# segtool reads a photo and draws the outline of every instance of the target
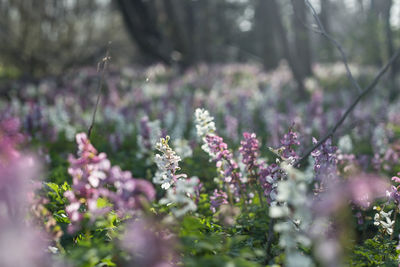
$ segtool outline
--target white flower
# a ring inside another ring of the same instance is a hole
[[[189,211],[195,211],[197,207],[193,200],[195,193],[195,187],[199,184],[199,180],[197,177],[187,178],[186,174],[176,174],[176,172],[180,170],[179,163],[182,159],[169,147],[168,142],[170,138],[168,135],[166,138],[160,138],[160,142],[156,143],[156,149],[162,153],[160,154],[156,154],[155,158],[155,162],[158,168],[152,182],[157,184],[161,184],[161,188],[167,191],[166,196],[159,201],[160,204],[169,206],[172,205],[171,212],[177,217],[181,217]]]
[[[207,134],[211,134],[215,132],[216,130],[214,119],[207,110],[198,108],[195,111],[195,119],[197,134],[199,138],[204,138]]]
[[[173,146],[178,156],[179,155],[183,161],[184,158],[192,157],[193,152],[189,144],[188,140],[184,139],[177,139],[173,141]]]
[[[288,216],[290,213],[288,207],[285,205],[281,206],[271,206],[269,212],[270,217],[273,218],[282,218]]]
[[[198,208],[193,200],[195,193],[195,187],[199,184],[199,180],[197,177],[193,177],[189,179],[178,179],[176,183],[174,189],[167,190],[166,196],[159,201],[160,204],[169,205],[174,205],[171,209],[172,213],[177,217],[180,217],[190,211],[194,211]]]
[[[379,212],[375,214],[374,219],[374,225],[379,227],[380,226],[383,230],[383,231],[389,235],[392,235],[393,231],[393,228],[395,221],[391,221],[390,217],[393,211],[385,212],[378,207],[374,206],[376,207],[373,208]]]
[[[311,238],[304,234],[309,232],[309,228],[312,222],[312,214],[308,202],[308,188],[313,178],[312,171],[308,169],[305,173],[296,169],[288,163],[284,161],[281,165],[281,169],[285,171],[286,179],[277,182],[277,189],[276,202],[272,202],[269,212],[270,217],[280,219],[274,228],[274,231],[279,232],[280,236],[279,244],[285,249],[286,257],[286,266],[314,266],[310,257],[301,254],[298,249],[298,244],[308,247],[311,246]]]
[[[277,195],[276,200],[281,202],[288,201],[292,192],[291,191],[291,181],[280,181],[277,185]]]
[[[351,138],[349,135],[345,135],[340,138],[338,142],[338,148],[344,153],[351,153],[353,149],[353,146]]]
[[[175,175],[178,170],[180,170],[179,163],[182,159],[169,147],[168,142],[170,138],[168,136],[165,139],[160,137],[160,141],[156,145],[156,149],[162,153],[160,154],[156,154],[154,160],[158,168],[154,178],[153,177],[153,182],[157,184],[161,184],[161,187],[166,190],[174,183]]]

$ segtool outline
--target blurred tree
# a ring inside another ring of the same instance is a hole
[[[326,31],[329,35],[331,32],[330,16],[332,15],[332,8],[330,0],[320,0],[320,12],[319,16],[322,24],[323,24]],[[320,40],[323,42],[323,54],[325,61],[333,61],[334,59],[334,52],[333,47],[330,43],[325,40]],[[321,39],[323,38],[326,39],[322,36],[321,35]]]
[[[304,80],[311,72],[311,64],[308,35],[303,33],[306,31],[302,28],[301,33],[297,33],[295,36],[295,48],[291,47],[287,35],[287,31],[284,26],[283,21],[283,17],[280,8],[279,4],[274,0],[268,0],[271,7],[276,12],[272,13],[275,15],[274,20],[276,24],[279,40],[283,50],[283,54],[288,63],[298,87],[299,93],[302,97],[306,95],[304,84]],[[300,20],[305,18],[306,16],[305,9],[299,13],[302,13],[299,18]],[[293,24],[300,24],[304,28],[303,24],[299,22],[299,20],[293,19]],[[300,55],[303,51],[307,55]],[[300,22],[306,23],[306,20]],[[296,26],[293,28],[298,29],[298,27]],[[293,16],[297,16],[294,13]]]
[[[387,52],[387,56],[388,58],[392,57],[395,52],[394,49],[392,28],[391,25],[391,10],[393,5],[393,1],[391,0],[383,0],[382,3],[382,9],[383,9],[382,13],[384,20],[384,24],[386,39]],[[390,99],[394,100],[397,97],[398,93],[395,82],[396,82],[396,74],[398,69],[398,65],[394,62],[391,67],[390,72],[391,86]]]
[[[157,20],[158,17],[165,17],[165,14],[159,14],[155,1],[143,1],[117,0],[118,6],[123,16],[124,22],[131,37],[133,37],[139,47],[143,52],[157,60],[161,61],[167,64],[171,62],[170,54],[172,49],[168,43],[165,37],[158,27],[159,22]]]
[[[0,64],[17,68],[24,74],[31,77],[46,74],[59,73],[76,65],[93,65],[104,52],[109,40],[115,40],[116,46],[121,38],[120,23],[108,1],[88,0],[84,1],[24,0],[0,0]]]
[[[231,13],[238,12],[244,4],[239,2],[229,1],[219,1],[205,0],[197,1],[167,0],[163,1],[151,0],[139,0],[135,1],[127,0],[117,0],[119,8],[123,16],[126,27],[130,35],[144,53],[148,55],[151,59],[161,61],[169,65],[175,63],[184,68],[197,63],[203,62],[223,61],[229,59],[229,51],[225,46],[231,46],[235,47],[237,44],[237,38],[232,38],[238,30],[235,20],[238,16],[230,16]]]
[[[303,79],[308,76],[310,76],[312,72],[311,63],[311,49],[310,44],[309,31],[304,25],[304,24],[308,25],[307,14],[307,7],[305,1],[291,0],[294,15],[292,17],[292,25],[294,32],[295,47],[294,47],[296,58],[296,62],[299,74]]]
[[[268,0],[257,0],[255,3],[255,13],[254,18],[253,37],[255,49],[255,53],[262,58],[265,69],[271,69],[276,68],[281,58],[279,48],[279,44],[278,39],[276,14],[274,14],[276,11]]]
[[[332,62],[338,59],[336,50],[330,43],[310,33],[305,24],[310,27],[309,12],[303,0],[115,0],[88,0],[84,1],[72,0],[0,0],[0,70],[3,66],[12,67],[29,76],[60,73],[75,66],[94,65],[103,54],[108,41],[113,41],[111,52],[113,63],[123,65],[120,61],[150,64],[156,62],[179,66],[182,70],[199,63],[256,62],[262,63],[267,70],[275,68],[283,58],[287,61],[301,94],[305,94],[304,79],[311,74],[311,62]],[[398,37],[398,32],[393,30],[390,16],[394,0],[320,0],[319,16],[327,31],[345,43],[350,62],[379,65],[393,54],[393,47]],[[391,75],[393,83],[398,67],[394,64]]]
[[[373,65],[381,66],[384,60],[383,55],[385,51],[380,49],[384,43],[385,33],[383,27],[382,29],[383,24],[381,19],[384,14],[385,5],[386,0],[371,0],[369,6],[366,26],[368,27],[365,31],[366,39],[369,39],[369,46],[371,50],[369,54],[365,57],[371,61],[366,63],[375,64]]]

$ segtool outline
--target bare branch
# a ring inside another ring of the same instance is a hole
[[[353,110],[362,98],[366,95],[373,89],[374,89],[377,84],[382,76],[397,59],[400,55],[400,48],[381,69],[375,77],[373,81],[358,95],[350,106],[349,106],[340,119],[325,135],[322,139],[321,139],[312,147],[308,150],[306,152],[301,158],[294,163],[294,166],[297,167],[304,161],[306,160],[311,153],[321,145],[329,138],[333,136],[336,131],[342,124],[347,117]]]
[[[350,81],[360,94],[362,90],[360,86],[356,80],[354,78],[350,70],[348,63],[347,57],[342,47],[332,36],[327,33],[316,12],[309,0],[305,0],[306,4],[310,9],[314,19],[316,22],[318,29],[307,27],[306,28],[310,29],[315,32],[319,34],[320,34],[326,38],[337,48],[341,55],[342,59],[343,62],[346,69],[347,75]]]
[[[109,41],[105,57],[98,63],[97,68],[97,72],[100,73],[100,77],[97,89],[97,98],[92,117],[91,123],[88,129],[88,138],[90,138],[91,133],[95,123],[95,120],[98,106],[101,98],[103,83],[104,83],[105,75],[108,65],[109,62],[111,58],[109,55],[109,50],[111,43]]]

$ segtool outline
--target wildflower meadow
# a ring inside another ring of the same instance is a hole
[[[400,132],[400,102],[388,99],[383,81],[373,95],[359,105],[337,133],[315,148],[305,160],[298,161],[335,122],[346,109],[354,92],[338,92],[328,84],[346,76],[344,68],[333,76],[326,74],[338,66],[316,66],[317,77],[308,83],[310,98],[306,105],[294,99],[295,89],[285,64],[275,72],[265,74],[255,65],[203,66],[189,70],[184,76],[177,76],[161,64],[149,68],[112,70],[106,80],[106,88],[90,138],[87,131],[96,102],[96,95],[90,94],[84,89],[96,83],[96,70],[84,69],[60,82],[45,78],[38,84],[17,84],[20,93],[1,103],[1,199],[0,266],[282,266],[397,265],[399,261],[397,248],[399,231],[397,220],[399,210]],[[369,80],[373,72],[360,70],[360,74]]]
[[[169,266],[218,267],[400,266],[400,100],[395,71],[400,53],[393,47],[373,64],[359,59],[350,61],[346,42],[340,42],[327,26],[326,3],[335,1],[268,1],[271,11],[283,11],[282,21],[264,21],[260,13],[264,1],[218,1],[187,1],[180,6],[177,1],[119,1],[117,5],[123,17],[112,17],[117,9],[106,1],[88,1],[91,5],[79,8],[78,1],[70,1],[57,16],[67,21],[85,18],[104,28],[86,32],[52,54],[52,61],[40,68],[41,59],[22,53],[20,71],[25,70],[28,58],[35,78],[29,79],[22,75],[3,81],[6,68],[10,77],[16,71],[11,67],[4,68],[0,54],[0,267],[101,267],[110,266],[165,267]],[[112,26],[124,21],[139,49],[157,58],[144,64],[122,64],[113,61],[113,54],[123,53],[109,44],[91,57],[84,58],[85,53],[71,57],[74,62],[85,59],[85,64],[64,69],[56,63],[57,53],[84,46],[81,41],[92,37],[90,44],[98,45],[96,39],[103,31],[117,35]],[[268,31],[271,40],[263,65],[245,58],[227,42],[246,41],[249,36],[276,27],[282,32],[290,21],[292,38]],[[296,62],[293,58],[306,56],[305,52],[288,47],[296,43],[301,49],[302,33],[316,31],[315,40],[322,38],[335,52],[321,50],[322,57],[308,64],[305,58]],[[40,27],[42,32],[53,33],[44,44],[49,45],[58,38],[80,29],[55,20]],[[0,1],[0,12],[3,6],[10,6],[9,20],[23,18],[29,11],[21,2],[12,9],[12,1]],[[269,52],[275,44],[282,58],[272,67],[266,68],[275,55]],[[362,11],[368,8],[364,1],[353,1],[355,6]],[[231,62],[218,62],[228,54],[238,55]],[[313,22],[306,28],[294,18],[307,19]],[[368,29],[386,24],[369,19]],[[212,27],[216,17],[227,32]],[[370,1],[380,18],[385,18],[384,7],[377,9]],[[224,8],[230,12],[223,16],[211,15]],[[6,33],[10,42],[18,35],[11,30]],[[44,13],[59,7],[48,4],[43,7]],[[365,42],[360,41],[357,49],[374,41],[372,37]],[[91,17],[97,2],[100,17]],[[236,28],[231,28],[232,17],[239,17]],[[29,26],[25,32],[27,41],[33,33]],[[44,47],[38,51],[51,53],[52,49]],[[340,24],[340,16],[331,28]],[[354,36],[363,39],[360,30]],[[196,28],[196,21],[206,28]],[[328,55],[335,55],[335,60],[328,60]],[[42,9],[32,6],[39,15]],[[167,34],[174,36],[164,43]],[[52,70],[61,73],[44,75]],[[242,23],[254,18],[253,24]],[[303,73],[309,65],[309,74]],[[0,43],[0,53],[5,51]]]

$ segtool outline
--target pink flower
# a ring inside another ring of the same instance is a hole
[[[69,230],[73,232],[79,229],[79,224],[83,219],[85,213],[89,213],[92,222],[98,217],[109,211],[110,207],[98,208],[97,203],[99,198],[104,197],[109,199],[118,215],[123,216],[130,214],[143,207],[143,201],[153,201],[155,197],[155,190],[151,183],[147,181],[139,179],[134,179],[129,171],[123,171],[117,166],[112,166],[105,153],[98,154],[97,151],[87,138],[86,133],[80,133],[76,135],[76,139],[78,146],[78,158],[71,156],[69,157],[70,167],[67,172],[73,177],[72,191],[65,192],[64,195],[70,203],[66,208],[67,214],[71,221]],[[80,199],[84,199],[83,203]]]
[[[400,178],[396,176],[393,176],[392,179],[392,181],[395,181],[396,183],[400,183]],[[400,177],[400,172],[396,175],[399,175]]]

